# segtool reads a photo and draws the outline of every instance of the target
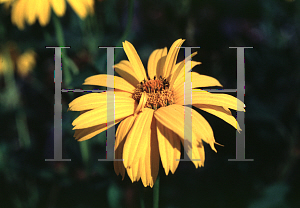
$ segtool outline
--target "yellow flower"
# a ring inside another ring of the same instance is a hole
[[[11,17],[12,23],[16,24],[19,29],[23,30],[25,26],[25,22],[31,25],[38,19],[41,26],[44,26],[48,24],[50,19],[51,13],[51,6],[56,15],[60,17],[64,15],[66,10],[66,1],[67,1],[72,8],[77,14],[81,19],[84,19],[88,13],[93,13],[94,0],[4,0],[0,0],[0,3],[4,3],[12,5],[12,13]]]
[[[1,53],[0,56],[0,75],[2,75],[6,71],[8,67],[6,66],[8,65],[7,60]]]
[[[13,42],[9,42],[3,47],[3,51],[0,52],[0,75],[6,72],[13,72],[14,69],[18,74],[20,76],[24,78],[25,77],[29,74],[35,66],[36,64],[36,53],[32,50],[30,49],[21,54],[19,53],[19,49],[15,43]]]
[[[120,123],[116,133],[115,148],[115,158],[124,160],[114,162],[114,168],[117,175],[121,174],[124,179],[125,169],[132,182],[141,179],[144,186],[153,186],[157,177],[160,157],[166,175],[170,170],[173,174],[178,167],[180,156],[181,142],[184,146],[184,113],[185,109],[184,102],[185,60],[176,64],[179,48],[185,40],[180,39],[175,41],[167,53],[167,48],[155,50],[149,57],[148,66],[148,77],[143,65],[133,45],[127,41],[122,44],[129,61],[124,60],[114,66],[115,70],[121,77],[114,76],[115,116],[115,123]],[[69,109],[75,111],[81,111],[81,115],[72,122],[75,132],[74,136],[76,140],[81,141],[87,140],[107,129],[107,106],[114,103],[107,103],[107,93],[91,93],[77,98],[69,104]],[[196,90],[192,92],[192,105],[210,113],[224,120],[239,130],[239,126],[228,108],[244,112],[244,104],[239,100],[231,95],[210,93],[206,91]],[[201,161],[192,160],[196,168],[204,166],[205,155],[202,141],[210,144],[211,148],[216,151],[214,145],[215,141],[212,129],[208,122],[192,108],[192,126],[188,127],[192,135],[192,144],[186,143],[185,151],[195,159],[201,159]],[[193,88],[213,86],[222,86],[217,80],[211,77],[191,72]],[[85,80],[84,85],[108,86],[106,82],[108,75],[101,74],[90,77]],[[201,63],[196,61],[186,60],[191,62],[192,67]]]
[[[28,76],[26,75],[34,68],[36,63],[35,59],[36,53],[32,50],[27,50],[26,52],[19,56],[17,60],[17,64],[18,74],[22,77]]]

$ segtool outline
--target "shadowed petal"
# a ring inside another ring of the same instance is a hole
[[[225,108],[229,108],[235,110],[241,111],[245,111],[244,107],[244,103],[235,97],[227,94],[211,93],[204,90],[193,90],[192,93],[192,105],[199,104],[210,105],[221,106]],[[178,87],[176,91],[174,91],[174,99],[176,104],[180,105],[184,105],[184,87],[182,87],[184,86]]]
[[[201,64],[201,62],[191,61],[191,57],[195,56],[198,53],[196,52],[192,54],[187,58],[179,63],[175,65],[170,78],[170,89],[172,89],[174,84],[175,84],[178,79],[185,76],[185,69],[186,63],[189,63],[190,61],[191,67],[190,71],[195,66]]]
[[[185,126],[184,117],[184,109],[188,107],[186,107],[179,105],[174,104],[166,107],[162,107],[155,111],[154,115],[158,122],[168,128],[173,130],[180,138],[185,150],[197,169],[203,163],[204,165],[203,155],[205,151],[198,148],[203,148],[203,146],[201,147],[202,142],[202,138],[208,132],[200,132],[199,127],[201,128],[201,126],[195,125],[199,123],[199,119],[194,119],[194,114],[192,118],[192,125]],[[192,144],[188,139],[184,140],[184,132],[185,128],[186,126],[186,130],[192,132]],[[201,159],[201,161],[193,160],[195,159]],[[215,151],[214,145],[213,148]],[[207,138],[203,138],[207,140]],[[186,142],[186,147],[185,145]]]
[[[139,82],[137,77],[134,71],[130,62],[126,60],[122,60],[122,61],[114,66],[115,71],[123,78],[128,82],[134,86],[136,87]]]
[[[203,116],[193,109],[192,110],[192,128],[195,133],[197,136],[197,141],[201,142],[201,140],[209,144],[214,151],[217,152],[217,151],[214,146],[215,141],[213,133],[213,131],[210,125]]]
[[[106,123],[105,123],[98,125],[87,128],[81,129],[76,129],[74,134],[75,140],[80,141],[84,141],[90,139],[95,136],[99,134],[104,131],[120,122],[123,119],[118,119],[120,120],[116,120],[115,123],[107,125]]]
[[[178,166],[179,162],[180,161],[176,159],[180,159],[181,152],[180,151],[181,148],[180,143],[180,139],[178,135],[176,134],[171,130],[167,128],[163,125],[161,123],[157,122],[157,136],[159,147],[159,151],[162,163],[163,168],[164,167],[166,175],[168,175],[170,169],[173,175]]]
[[[167,49],[166,47],[163,49],[158,49],[152,52],[152,53],[149,58],[148,63],[148,74],[150,79],[153,79],[155,75],[158,79],[160,75],[161,77],[163,73],[162,72],[165,62],[167,54]]]
[[[227,94],[211,93],[204,91],[198,90],[200,91],[192,91],[192,104],[205,104],[210,105],[221,106],[225,108],[229,108],[235,110],[241,111],[245,111],[244,107],[244,103],[235,97]]]
[[[241,130],[241,129],[238,123],[234,117],[232,115],[230,110],[225,110],[223,107],[211,105],[195,104],[193,105],[198,108],[216,116],[220,118],[231,125],[235,128],[236,128],[239,133]]]

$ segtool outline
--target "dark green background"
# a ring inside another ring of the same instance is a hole
[[[291,2],[280,0],[225,0],[186,0],[136,1],[106,0],[95,2],[95,15],[82,22],[68,6],[66,16],[59,19],[63,29],[65,44],[72,49],[65,49],[64,64],[74,69],[73,62],[78,67],[79,73],[74,73],[71,69],[69,81],[64,73],[62,88],[93,89],[93,87],[82,86],[84,79],[92,75],[106,72],[106,51],[97,46],[121,46],[121,41],[128,40],[135,46],[145,66],[148,58],[153,50],[167,46],[169,48],[174,41],[180,38],[186,39],[184,46],[201,46],[194,60],[201,61],[202,65],[195,67],[194,71],[217,78],[228,89],[236,88],[236,50],[228,47],[246,46],[254,49],[246,49],[245,55],[246,105],[245,123],[246,145],[246,158],[254,159],[254,162],[227,162],[235,157],[235,131],[231,126],[209,114],[201,112],[210,123],[214,131],[216,141],[225,147],[216,146],[219,153],[215,153],[205,144],[206,159],[204,168],[195,169],[193,162],[180,162],[175,174],[166,175],[160,167],[160,206],[169,208],[190,207],[217,208],[230,207],[269,208],[278,207],[300,207],[300,170],[299,166],[300,148],[300,70],[299,66],[300,16],[300,1]],[[9,11],[0,6],[0,49],[9,41],[15,41],[22,52],[31,47],[37,52],[37,65],[28,77],[22,78],[15,74],[18,93],[9,96],[9,101],[18,96],[16,107],[0,102],[0,207],[109,207],[113,208],[122,207],[135,208],[141,205],[140,199],[144,197],[146,207],[152,207],[152,189],[143,187],[140,181],[132,184],[127,174],[123,182],[114,172],[112,162],[98,162],[97,159],[105,158],[105,132],[85,142],[80,143],[74,140],[71,122],[79,115],[75,112],[67,112],[68,103],[83,93],[62,93],[63,157],[73,160],[69,162],[45,162],[45,158],[53,158],[54,72],[53,49],[46,49],[45,46],[59,46],[53,18],[44,29],[37,23],[21,31],[11,24]],[[20,115],[27,126],[30,138],[27,145],[20,145],[20,135],[17,130],[16,119]],[[4,79],[0,76],[0,91],[3,97],[8,91]],[[122,49],[117,49],[115,63],[123,59],[127,59]],[[184,54],[182,49],[178,59],[183,60]]]

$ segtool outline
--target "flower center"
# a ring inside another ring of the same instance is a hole
[[[146,101],[145,107],[147,107],[155,110],[161,107],[165,107],[166,106],[171,105],[175,102],[174,101],[173,91],[169,90],[169,82],[165,79],[160,76],[161,77],[157,80],[155,75],[153,80],[143,81],[138,84],[137,87],[134,92],[132,97],[138,102],[139,102],[143,92],[146,92],[148,96],[147,103]]]

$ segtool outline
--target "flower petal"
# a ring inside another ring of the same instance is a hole
[[[221,106],[225,108],[229,108],[235,110],[241,111],[245,111],[244,107],[244,103],[235,97],[227,94],[211,93],[201,90],[193,90],[192,93],[192,105],[197,104],[205,104],[210,105]]]
[[[12,7],[11,22],[17,25],[18,29],[22,30],[24,29],[25,21],[26,8],[27,8],[26,0],[21,0],[14,2]]]
[[[90,127],[98,125],[105,123],[107,123],[107,104],[104,104],[104,105],[95,109],[89,111],[81,115],[73,121],[72,125],[75,126],[73,129],[81,129]],[[115,120],[121,119],[131,115],[133,114],[136,107],[136,103],[134,99],[124,97],[124,99],[116,100],[115,101]]]
[[[185,77],[185,67],[186,63],[192,62],[191,63],[191,69],[195,66],[201,64],[201,62],[191,61],[191,57],[195,56],[198,53],[196,52],[192,54],[187,58],[174,66],[174,70],[173,68],[170,80],[170,88],[171,90],[174,84],[175,84],[178,79],[178,78]]]
[[[93,13],[94,13],[94,0],[86,0],[85,3],[86,3],[86,7],[88,11],[88,12]]]
[[[142,112],[138,114],[133,126],[130,131],[126,139],[126,141],[124,146],[123,155],[125,169],[133,165],[131,164],[138,162],[141,157],[141,156],[146,150],[147,144],[145,141],[145,135],[149,134],[151,124],[153,116],[153,109],[145,108]]]
[[[141,160],[141,167],[140,165],[141,171],[141,178],[142,182],[145,187],[149,186],[152,188],[156,180],[159,170],[159,153],[157,136],[156,125],[156,121],[157,120],[153,119],[151,124],[151,128],[149,133],[146,137],[147,141],[147,149],[146,149],[144,157],[141,157],[140,162]]]
[[[195,133],[197,137],[197,141],[201,143],[201,140],[209,144],[214,151],[217,152],[217,151],[214,146],[215,141],[213,131],[210,125],[203,116],[193,109],[192,110],[192,128]]]
[[[157,122],[157,137],[159,146],[159,150],[160,156],[166,175],[168,175],[170,169],[173,175],[178,166],[181,153],[180,150],[181,149],[179,136],[176,134],[171,130],[162,125],[161,123]]]
[[[109,126],[105,123],[98,125],[87,128],[81,129],[76,129],[74,134],[75,140],[80,141],[80,142],[83,141],[90,139],[95,136],[99,134],[104,131],[120,122],[123,119],[118,119],[120,120],[116,120],[113,124],[109,124]]]
[[[36,1],[37,5],[38,3],[37,10],[37,14],[39,21],[40,25],[43,26],[47,25],[49,22],[51,14],[51,10],[49,1]]]
[[[216,116],[220,118],[231,125],[235,128],[236,128],[239,133],[241,130],[241,129],[238,123],[234,117],[232,115],[230,110],[229,109],[225,110],[223,107],[211,105],[195,104],[193,105],[198,108]]]
[[[131,115],[122,121],[118,127],[116,134],[115,147],[115,159],[122,159],[124,145],[126,140],[126,135],[127,137],[128,133],[132,126],[135,119],[135,116]],[[125,168],[123,162],[124,161],[114,161],[114,168],[115,172],[117,175],[121,174],[122,176],[122,180],[124,179],[125,173]]]
[[[130,42],[126,41],[124,42],[123,43],[123,47],[126,54],[130,62],[131,63],[136,75],[137,75],[138,81],[140,82],[145,79],[146,80],[148,80],[146,74],[145,69],[138,54],[137,53],[134,47]]]
[[[87,13],[87,9],[84,3],[84,1],[80,0],[67,0],[70,5],[77,15],[82,19],[84,19],[86,17]]]
[[[115,70],[118,74],[132,85],[135,86],[140,83],[139,82],[138,79],[134,71],[130,62],[126,60],[122,60],[122,61],[114,66]]]
[[[214,86],[223,87],[219,82],[218,80],[212,77],[204,75],[201,75],[195,72],[191,72],[192,86],[192,88],[205,87],[210,87]],[[184,86],[185,78],[184,76],[177,79],[174,85],[174,90],[177,90],[183,87]]]
[[[225,108],[229,108],[235,110],[241,111],[245,111],[244,107],[244,103],[235,97],[227,94],[213,93],[208,92],[204,90],[197,90],[197,89],[192,91],[192,105],[197,104],[221,106]],[[184,105],[184,86],[181,86],[174,90],[174,99],[176,104],[180,105]]]
[[[143,162],[141,158],[140,158],[129,167],[126,168],[127,172],[128,175],[132,182],[138,181],[141,177],[141,170],[142,172],[141,167]]]
[[[112,75],[101,74],[99,75],[95,75],[87,78],[83,84],[84,85],[92,85],[103,86],[107,87],[107,77]],[[124,79],[120,77],[114,76],[113,75],[114,79],[114,88],[117,89],[123,90],[129,92],[134,92],[135,87],[128,82]]]
[[[203,162],[202,159],[201,155],[199,155],[199,151],[197,150],[198,146],[202,143],[201,139],[201,135],[199,131],[194,131],[199,127],[194,125],[197,122],[192,122],[192,126],[186,126],[187,130],[192,132],[192,144],[188,139],[184,140],[184,129],[185,131],[184,124],[185,126],[184,117],[184,109],[188,107],[174,104],[166,107],[162,107],[155,111],[154,116],[159,123],[160,123],[169,129],[170,129],[179,136],[185,150],[192,161],[195,164],[196,168]],[[201,159],[201,162],[196,160]],[[187,144],[185,147],[185,143]]]
[[[86,94],[75,99],[70,103],[69,104],[69,110],[76,111],[81,111],[93,109],[100,107],[106,107],[103,105],[106,105],[107,101],[107,92],[104,92],[100,93],[92,93]],[[132,103],[132,97],[131,99],[132,94],[128,92],[116,91],[114,93],[115,97],[113,101],[115,102],[115,100],[118,102],[126,102]]]
[[[134,115],[135,115],[139,112],[144,110],[144,107],[147,101],[148,97],[147,93],[145,92],[143,92],[138,105],[136,109],[135,110]]]
[[[66,4],[65,0],[50,0],[50,3],[53,9],[56,14],[56,15],[60,17],[64,15],[66,10]]]
[[[170,105],[166,107],[162,107],[157,110],[154,112],[154,116],[158,122],[167,128],[170,129],[176,133],[179,137],[184,138],[184,109],[185,107],[180,105],[174,104],[175,105]],[[191,131],[192,131],[192,126],[187,126],[188,130]],[[193,137],[196,138],[196,136],[193,131]]]
[[[29,25],[31,25],[35,22],[38,11],[41,8],[38,8],[38,5],[36,1],[34,0],[27,0],[27,9],[24,10],[25,15],[26,19],[26,21],[27,21]],[[31,9],[28,9],[29,8]]]
[[[167,55],[165,64],[163,70],[163,77],[170,81],[170,76],[172,73],[172,69],[174,68],[177,58],[180,48],[180,47],[183,43],[186,40],[178,39],[172,45],[170,49],[168,54]]]
[[[167,53],[167,49],[166,47],[163,49],[158,49],[152,52],[152,53],[149,58],[148,63],[148,75],[150,79],[153,79],[155,75],[158,79],[160,75],[161,76],[162,76],[162,72],[165,62]]]

